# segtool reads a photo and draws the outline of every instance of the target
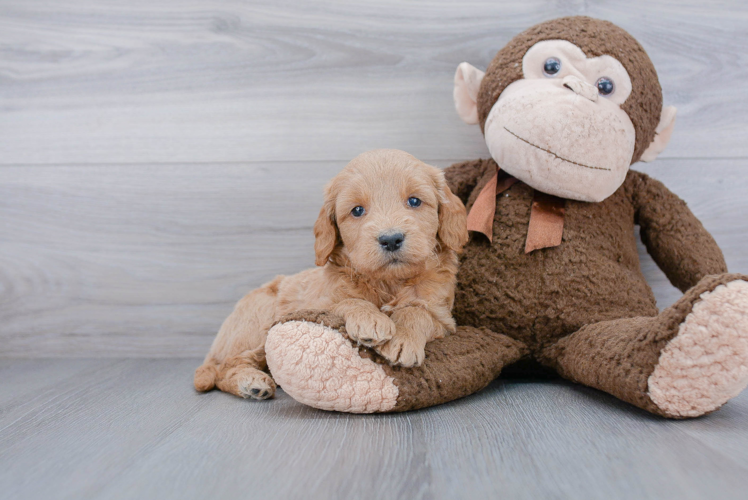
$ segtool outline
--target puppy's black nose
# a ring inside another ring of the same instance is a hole
[[[382,247],[382,249],[389,252],[393,252],[399,250],[405,237],[403,233],[393,233],[395,234],[379,235],[378,241]]]

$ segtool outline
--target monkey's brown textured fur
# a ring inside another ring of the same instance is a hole
[[[520,359],[529,352],[527,348],[520,343],[504,335],[495,333],[485,328],[459,327],[455,333],[444,339],[439,339],[427,345],[426,350],[427,363],[413,369],[383,365],[384,372],[393,377],[399,392],[397,403],[392,411],[405,411],[418,409],[443,403],[474,393],[485,387],[499,375],[504,367]]]
[[[454,315],[459,325],[484,326],[498,332],[507,332],[536,350],[591,323],[633,316],[653,316],[657,314],[656,301],[641,272],[634,233],[634,223],[640,224],[642,238],[653,257],[673,283],[685,291],[707,275],[727,272],[721,252],[712,238],[679,198],[666,189],[663,184],[635,171],[629,171],[625,182],[612,196],[600,203],[589,203],[567,200],[563,240],[560,246],[524,254],[524,248],[534,190],[525,184],[517,183],[497,197],[493,244],[477,233],[465,248],[458,277]],[[497,170],[494,160],[479,160],[456,165],[446,170],[447,180],[470,207],[484,179]],[[479,180],[472,193],[465,193],[465,186]]]
[[[461,255],[453,313],[458,326],[456,334],[428,345],[425,363],[417,370],[383,367],[400,390],[395,411],[435,405],[468,394],[488,384],[504,368],[519,361],[552,370],[564,377],[607,392],[648,411],[675,419],[689,415],[660,408],[649,395],[649,381],[668,343],[676,337],[695,305],[719,286],[740,280],[748,281],[748,276],[729,274],[720,248],[683,201],[659,182],[637,171],[629,171],[622,185],[603,202],[594,203],[566,200],[562,244],[524,253],[534,189],[519,181],[497,196],[493,225],[493,243],[480,233],[474,233]],[[498,53],[482,80],[477,104],[481,126],[504,88],[522,77],[522,60],[527,50],[541,40],[564,39],[577,45],[590,57],[608,54],[619,60],[630,74],[633,90],[623,106],[637,130],[633,163],[653,140],[662,109],[661,91],[654,68],[640,44],[612,23],[578,16],[545,22],[520,34]],[[444,170],[451,191],[470,208],[498,167],[493,159],[460,162]],[[641,271],[635,238],[635,224],[640,226],[641,238],[654,260],[684,296],[670,308],[658,313],[654,296]],[[693,351],[708,361],[711,357],[697,346]],[[669,379],[677,392],[680,380]],[[683,354],[686,363],[699,361],[693,359]],[[719,317],[714,323],[729,321]]]
[[[607,21],[581,16],[554,19],[534,26],[516,36],[498,52],[486,71],[477,99],[479,120],[482,131],[489,113],[503,91],[508,85],[524,77],[522,71],[522,60],[527,50],[540,41],[549,40],[566,40],[576,45],[590,58],[608,54],[619,61],[629,74],[632,85],[632,92],[621,108],[627,113],[635,128],[636,141],[632,164],[638,161],[654,137],[662,109],[662,92],[655,68],[642,46],[623,29]]]

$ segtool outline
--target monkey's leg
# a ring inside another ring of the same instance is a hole
[[[671,418],[697,417],[715,410],[740,393],[748,384],[748,277],[734,274],[706,276],[676,303],[655,317],[642,317],[614,320],[586,326],[543,351],[540,357],[544,363],[554,368],[564,377],[607,392],[623,400],[656,414]]]
[[[498,376],[503,367],[513,363],[529,352],[524,345],[504,335],[481,329],[460,326],[455,333],[427,344],[425,361],[419,368],[391,367],[384,359],[368,348],[354,346],[346,337],[343,319],[325,312],[301,311],[283,319],[270,330],[266,343],[267,361],[273,377],[286,392],[299,402],[321,409],[357,413],[391,412],[411,410],[444,403],[473,393],[485,387]]]

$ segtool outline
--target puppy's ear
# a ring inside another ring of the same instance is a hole
[[[439,206],[438,210],[439,220],[438,236],[442,243],[452,250],[459,253],[468,241],[467,218],[465,207],[460,199],[452,193],[446,182],[443,171],[434,167],[434,178],[439,200]]]
[[[324,267],[339,241],[339,237],[335,218],[335,207],[334,200],[335,196],[332,185],[328,185],[325,190],[325,202],[314,225],[315,243],[315,265]]]

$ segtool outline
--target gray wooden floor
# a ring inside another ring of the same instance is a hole
[[[655,418],[603,394],[560,381],[498,381],[480,394],[437,408],[401,415],[355,416],[319,412],[300,406],[281,392],[273,402],[251,403],[219,393],[196,395],[191,386],[192,372],[221,322],[241,295],[277,274],[295,272],[313,265],[312,224],[320,206],[322,185],[355,155],[375,147],[400,148],[436,165],[489,156],[479,129],[462,124],[451,103],[454,68],[464,60],[484,69],[497,50],[522,29],[556,16],[584,14],[611,20],[632,33],[648,51],[658,69],[666,102],[680,109],[671,145],[656,163],[634,166],[660,179],[685,200],[721,245],[731,271],[748,271],[748,2],[734,1],[669,0],[589,1],[577,0],[381,1],[137,0],[0,0],[0,499],[103,498],[748,498],[748,394],[718,412],[695,421],[673,422]],[[640,247],[644,272],[663,308],[680,296]]]
[[[599,392],[560,381],[498,381],[476,395],[443,406],[405,414],[368,416],[328,413],[301,406],[281,392],[275,400],[254,403],[216,392],[198,396],[186,383],[199,359],[17,360],[3,362],[0,372],[0,497],[9,499],[90,498],[156,499],[231,498],[283,499],[382,498],[424,499],[477,498],[744,499],[748,490],[748,394],[743,394],[719,412],[697,420],[677,422],[657,418]]]

